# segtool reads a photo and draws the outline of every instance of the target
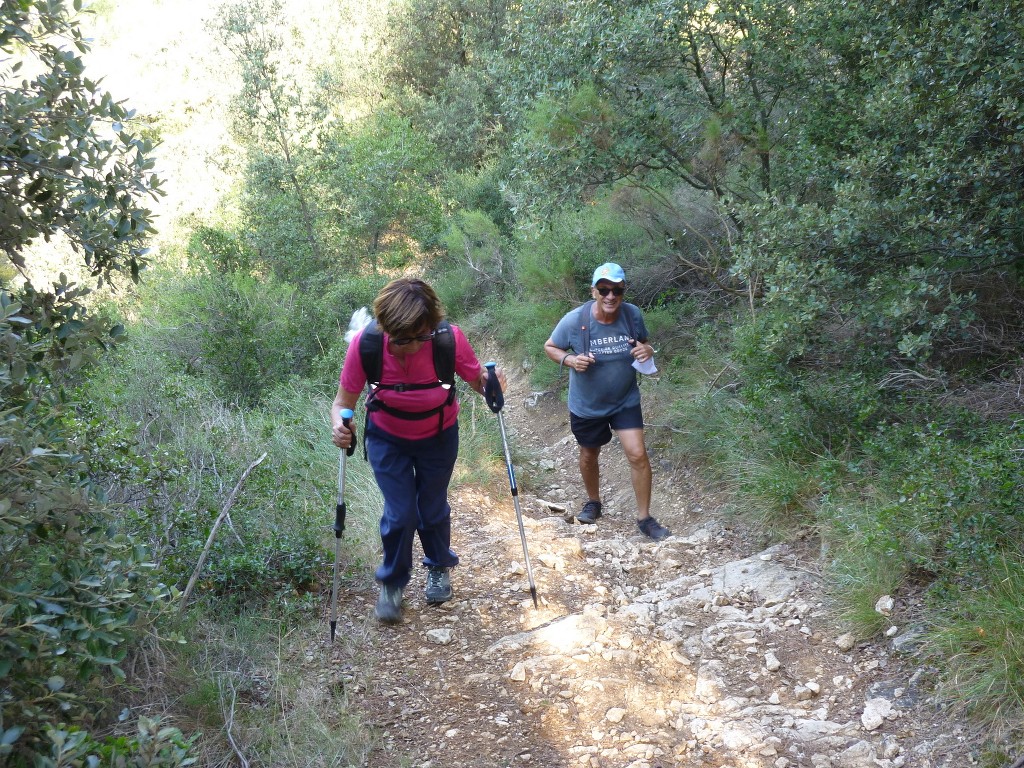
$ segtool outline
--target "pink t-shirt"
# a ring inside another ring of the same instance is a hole
[[[401,361],[389,351],[388,336],[385,332],[381,379],[381,384],[423,384],[437,381],[433,360],[433,340],[423,344],[419,350]],[[448,390],[439,386],[429,389],[401,392],[384,389],[377,390],[375,399],[395,409],[419,412],[430,410],[443,404],[448,396]],[[373,424],[384,431],[405,439],[416,440],[435,436],[438,432],[438,415],[416,420],[403,419],[381,411],[369,414]],[[367,379],[358,350],[362,331],[349,344],[340,378],[340,386],[349,393],[359,393],[366,388]],[[455,369],[458,376],[467,381],[479,380],[482,367],[467,339],[456,325],[450,324],[455,342]],[[448,428],[457,421],[459,405],[457,400],[444,410],[443,428]]]

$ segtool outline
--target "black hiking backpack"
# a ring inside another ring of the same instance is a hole
[[[398,418],[409,420],[420,420],[436,415],[438,419],[438,433],[443,429],[445,407],[450,406],[456,399],[455,376],[455,339],[448,320],[442,320],[435,329],[432,341],[433,360],[437,381],[423,384],[381,384],[383,360],[384,334],[377,322],[373,321],[365,328],[359,342],[359,354],[367,379],[367,395],[365,405],[367,420],[370,412],[381,411]],[[397,409],[380,402],[376,397],[380,390],[409,391],[432,389],[441,386],[449,391],[445,403],[425,411],[406,411]]]

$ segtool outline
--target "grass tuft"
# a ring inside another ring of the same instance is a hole
[[[961,709],[1003,735],[1024,730],[1024,563],[1020,558],[1004,558],[985,575],[985,588],[965,589],[937,608],[932,619],[925,651],[936,660],[944,671],[941,686],[942,693]]]

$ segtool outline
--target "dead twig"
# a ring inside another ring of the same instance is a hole
[[[196,567],[184,591],[178,611],[183,611],[191,592],[202,570],[219,528],[226,518],[249,474],[257,466],[266,458],[267,454],[265,451],[260,457],[246,468],[229,496],[211,530]]]
[[[232,749],[238,758],[243,768],[249,768],[250,763],[242,752],[233,735],[233,728],[235,717],[235,713],[237,698],[237,692],[235,686],[234,681],[230,679],[229,683],[231,695],[230,707],[227,715],[225,727],[228,741]],[[224,696],[223,686],[223,682],[219,680],[218,685],[221,695]]]

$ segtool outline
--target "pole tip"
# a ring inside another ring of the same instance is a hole
[[[332,620],[330,623],[330,642],[333,643],[335,638],[337,622]]]
[[[533,602],[535,609],[539,608],[536,587],[531,588],[531,594]]]

